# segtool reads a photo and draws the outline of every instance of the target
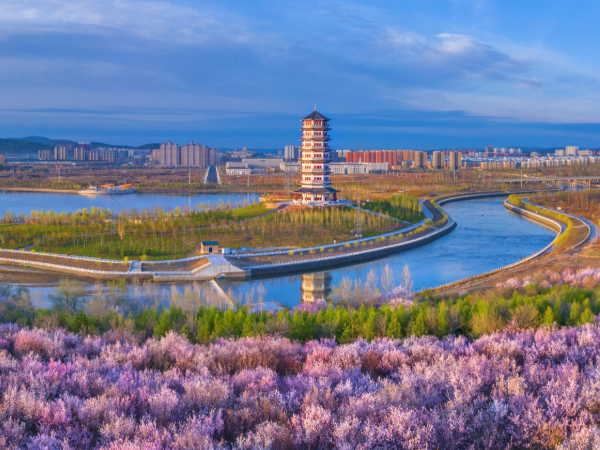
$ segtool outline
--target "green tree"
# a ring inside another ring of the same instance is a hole
[[[442,337],[450,333],[449,324],[449,317],[448,308],[445,301],[442,301],[437,308],[436,321],[437,323],[436,334],[438,337]]]
[[[556,322],[556,321],[553,310],[550,306],[548,306],[541,321],[542,324],[545,325],[549,326]]]
[[[593,313],[589,307],[584,310],[580,316],[578,321],[578,325],[582,325],[586,323],[592,323],[595,321],[595,317]]]
[[[386,331],[387,338],[398,338],[402,337],[402,331],[401,326],[396,314],[393,313],[389,315]]]
[[[86,295],[86,292],[84,284],[77,280],[69,279],[60,280],[59,285],[55,292],[50,294],[49,297],[54,306],[64,309],[67,313],[72,314],[76,313],[81,307]]]
[[[418,337],[427,334],[427,328],[425,322],[425,312],[423,308],[420,308],[417,314],[412,319],[410,324],[411,334]]]
[[[571,325],[576,325],[579,323],[579,319],[583,311],[583,309],[579,303],[580,302],[574,301],[571,306],[571,310],[569,316],[568,324]]]

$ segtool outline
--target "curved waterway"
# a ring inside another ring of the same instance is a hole
[[[320,273],[238,282],[219,280],[221,286],[242,298],[247,295],[257,298],[260,294],[266,302],[277,302],[287,306],[293,306],[303,300],[327,295],[332,286],[338,285],[344,277],[365,282],[369,271],[374,270],[379,279],[386,264],[393,269],[396,282],[400,282],[404,266],[408,265],[415,290],[432,287],[482,273],[515,262],[540,250],[550,243],[557,234],[553,231],[507,211],[502,205],[506,197],[495,197],[454,202],[442,206],[457,223],[457,228],[451,233],[423,246],[372,261],[330,270],[324,275]]]
[[[336,268],[323,272],[243,281],[217,280],[218,284],[236,301],[255,303],[260,299],[264,302],[274,302],[291,307],[305,301],[325,296],[346,277],[353,281],[360,280],[364,283],[370,271],[374,271],[379,279],[386,264],[393,268],[396,284],[400,283],[404,266],[409,267],[415,290],[432,287],[482,273],[517,261],[542,249],[554,239],[556,232],[509,212],[501,205],[506,197],[494,198],[467,200],[447,204],[443,207],[457,223],[457,228],[451,233],[423,246],[375,260],[341,268]],[[215,292],[208,283],[173,283],[169,284],[134,285],[129,287],[129,296],[132,301],[141,299],[144,304],[166,305],[174,298],[195,298],[194,293],[203,298],[208,291]],[[55,289],[51,286],[31,284],[27,286],[40,305],[48,306],[47,296]],[[95,286],[92,280],[88,287],[91,296]],[[51,205],[53,210],[60,211],[60,206]]]
[[[58,213],[64,212],[68,213],[83,209],[100,208],[105,210],[110,209],[114,214],[126,210],[149,210],[153,208],[161,208],[166,211],[178,207],[193,210],[200,210],[216,206],[220,203],[235,205],[247,201],[253,203],[258,201],[258,194],[184,194],[180,195],[162,194],[142,194],[138,193],[121,195],[103,195],[89,196],[71,193],[30,192],[20,191],[0,191],[0,215],[10,211],[16,215],[23,214],[29,215],[31,211],[43,209],[47,211],[52,210]]]

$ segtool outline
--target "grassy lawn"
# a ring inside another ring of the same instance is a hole
[[[572,248],[584,240],[588,233],[588,229],[581,220],[567,216],[557,211],[550,211],[546,209],[535,206],[541,202],[543,198],[536,196],[529,198],[530,202],[536,205],[527,204],[522,200],[524,195],[509,195],[509,202],[514,205],[556,220],[566,225],[566,228],[560,237],[555,242],[555,249],[566,250]],[[544,196],[544,206],[552,208],[557,207],[547,200],[549,196]]]
[[[256,204],[234,209],[224,209],[201,212],[186,212],[176,209],[171,212],[153,211],[131,212],[115,215],[100,209],[85,210],[72,214],[39,211],[26,218],[28,224],[6,223],[0,229],[0,248],[22,248],[29,245],[34,252],[47,252],[117,259],[131,259],[154,260],[180,258],[193,255],[203,240],[217,240],[222,247],[238,248],[293,247],[315,246],[354,239],[356,231],[357,210],[345,207],[285,210],[266,214],[270,210],[263,204]],[[403,224],[391,219],[362,211],[360,215],[362,235],[370,236],[404,228]]]
[[[364,208],[368,210],[387,215],[400,220],[412,223],[417,223],[421,221],[425,218],[420,207],[418,198],[411,196],[400,194],[394,194],[388,199],[384,199],[365,202]]]

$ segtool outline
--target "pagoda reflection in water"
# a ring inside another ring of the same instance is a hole
[[[330,272],[320,272],[316,273],[305,274],[301,276],[302,285],[301,289],[303,302],[313,302],[327,299],[331,292],[331,282],[332,278]]]

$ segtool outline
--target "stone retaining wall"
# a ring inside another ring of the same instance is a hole
[[[424,236],[407,241],[373,249],[367,249],[347,254],[319,258],[308,260],[269,264],[257,266],[245,267],[245,269],[250,271],[251,276],[261,276],[294,272],[319,269],[324,270],[328,270],[335,267],[378,258],[391,254],[415,248],[433,241],[455,229],[457,225],[455,221],[449,218],[448,223],[443,227],[435,231]]]
[[[558,221],[513,205],[506,200],[503,204],[504,207],[514,213],[526,217],[530,220],[540,223],[547,226],[557,232],[557,236],[553,239],[551,243],[539,251],[514,263],[507,265],[476,275],[427,289],[434,292],[438,292],[447,289],[460,286],[465,283],[472,282],[493,274],[516,267],[539,257],[552,248],[556,240],[563,233],[563,227]]]

